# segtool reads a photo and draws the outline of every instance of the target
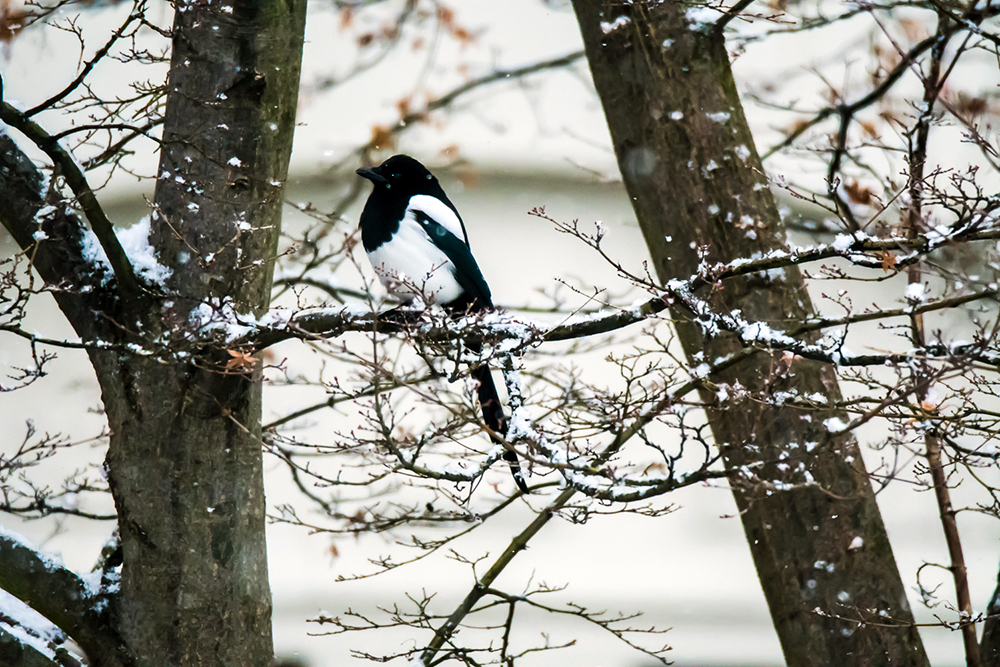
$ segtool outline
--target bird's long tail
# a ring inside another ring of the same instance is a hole
[[[472,370],[471,375],[478,383],[478,396],[485,424],[495,433],[505,436],[507,432],[507,424],[500,399],[489,366],[484,364]],[[519,489],[525,493],[529,493],[528,489],[523,477],[519,461],[515,451],[505,448],[503,452],[503,459],[509,464],[512,475]],[[494,443],[501,444],[501,440],[495,436],[491,436]]]

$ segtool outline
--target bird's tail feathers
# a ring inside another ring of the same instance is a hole
[[[484,422],[495,433],[505,436],[507,432],[507,424],[500,399],[489,366],[484,364],[473,369],[470,374],[478,383],[477,391]],[[525,493],[529,492],[523,476],[520,463],[515,451],[505,448],[503,452],[503,458],[508,464],[515,482],[520,490]],[[503,443],[498,437],[491,436],[492,440],[498,444]]]

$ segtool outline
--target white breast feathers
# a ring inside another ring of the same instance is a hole
[[[454,265],[432,241],[423,228],[417,223],[408,208],[407,215],[400,223],[400,227],[390,240],[368,253],[369,260],[380,280],[389,292],[406,302],[411,301],[418,296],[427,303],[447,303],[459,297],[464,291],[454,276]],[[422,197],[435,201],[450,213],[456,225],[458,221],[448,207],[431,197]],[[421,207],[428,215],[432,213]]]

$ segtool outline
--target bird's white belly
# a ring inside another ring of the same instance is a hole
[[[407,302],[418,296],[426,302],[447,303],[459,297],[464,291],[454,276],[454,265],[441,250],[434,245],[422,227],[412,219],[406,218],[401,221],[399,229],[390,240],[367,254],[369,259],[380,280],[389,292]]]

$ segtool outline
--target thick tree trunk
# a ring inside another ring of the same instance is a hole
[[[927,665],[926,659],[859,450],[852,438],[830,436],[824,420],[844,415],[826,408],[806,410],[768,405],[768,397],[778,392],[822,396],[828,405],[841,399],[834,368],[804,359],[789,360],[764,351],[709,380],[717,385],[741,383],[752,398],[718,404],[708,416],[727,467],[747,538],[788,665]],[[644,3],[574,0],[595,85],[603,104],[622,175],[661,281],[697,274],[700,248],[707,250],[707,263],[724,262],[785,246],[784,232],[736,92],[722,33],[688,15],[689,5],[679,2]],[[745,319],[781,330],[814,314],[799,271],[790,267],[776,276],[753,276],[712,286],[699,294],[720,314],[740,310]],[[741,346],[733,335],[707,335],[687,311],[673,310],[679,337],[692,365],[722,357]],[[713,393],[704,393],[705,401],[716,401]]]
[[[120,605],[120,632],[139,665],[266,665],[272,664],[271,609],[266,554],[260,427],[260,373],[241,373],[242,368],[227,370],[224,340],[206,340],[191,314],[201,306],[203,317],[226,303],[241,314],[258,314],[267,308],[295,116],[306,2],[273,0],[264,2],[178,3],[160,163],[150,238],[160,262],[173,270],[164,295],[151,295],[134,320],[120,322],[125,339],[136,329],[145,346],[168,351],[154,356],[93,353],[112,436],[107,458],[108,476],[118,512],[124,559]]]

